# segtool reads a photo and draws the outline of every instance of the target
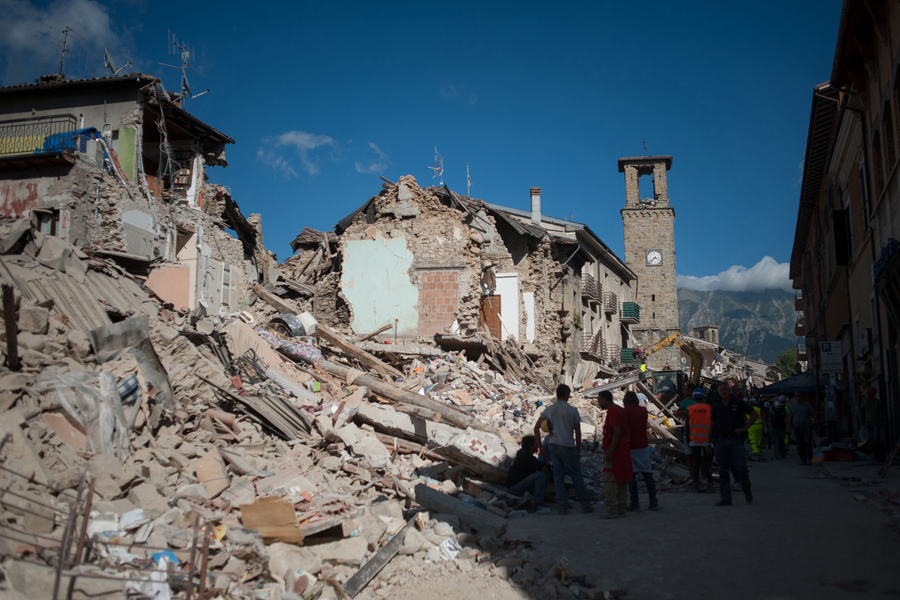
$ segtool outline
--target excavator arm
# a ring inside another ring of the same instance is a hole
[[[672,345],[676,345],[690,357],[692,370],[691,376],[691,380],[694,385],[699,385],[703,360],[702,356],[691,343],[683,339],[681,332],[677,332],[657,342],[644,351],[644,356],[647,357],[659,351]]]

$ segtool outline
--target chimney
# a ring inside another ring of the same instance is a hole
[[[531,220],[532,224],[539,226],[541,225],[541,187],[531,187]]]

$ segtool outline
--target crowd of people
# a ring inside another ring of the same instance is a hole
[[[676,402],[675,416],[684,421],[684,442],[693,489],[697,492],[714,492],[713,457],[719,473],[717,506],[732,506],[732,476],[749,504],[754,501],[747,460],[761,460],[763,450],[772,450],[774,459],[786,459],[790,440],[795,441],[801,465],[812,465],[815,412],[806,393],[797,392],[790,403],[785,396],[747,397],[737,385],[721,382],[707,391],[688,382]],[[552,476],[558,514],[566,514],[569,508],[565,484],[566,474],[570,477],[583,513],[593,512],[580,464],[582,434],[580,412],[569,403],[571,389],[562,384],[556,390],[556,401],[545,409],[534,425],[533,435],[525,435],[506,482],[511,494],[530,494],[538,514],[551,514],[551,509],[544,505],[547,487]],[[647,489],[649,510],[659,510],[647,432],[649,414],[636,392],[626,392],[620,406],[610,391],[601,391],[597,398],[598,406],[606,412],[602,433],[603,466],[602,475],[606,519],[616,519],[640,510],[638,479],[642,478]],[[860,419],[872,441],[878,439],[883,407],[871,387],[859,410]]]

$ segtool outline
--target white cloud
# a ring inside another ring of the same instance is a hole
[[[459,93],[455,85],[448,85],[440,88],[440,95],[447,99],[452,99],[458,97]]]
[[[38,32],[48,33],[52,38],[61,38],[60,31],[70,26],[78,36],[69,35],[68,49],[84,58],[85,63],[71,55],[67,55],[64,71],[70,78],[101,75],[102,69],[102,54],[104,46],[114,53],[123,46],[120,37],[114,30],[107,8],[93,0],[58,0],[44,7],[38,7],[30,2],[19,0],[0,0],[0,51],[6,54],[6,62],[2,79],[5,84],[30,83],[42,75],[58,72],[59,66],[59,54],[54,41]],[[126,62],[123,57],[117,56],[120,68]],[[47,25],[51,25],[56,31],[49,30]]]
[[[270,151],[266,151],[262,148],[259,148],[257,154],[257,159],[273,168],[287,178],[296,177],[298,176],[296,170],[282,157]]]
[[[310,175],[317,175],[320,171],[319,164],[320,156],[314,151],[324,148],[338,149],[338,143],[330,136],[315,134],[296,130],[286,132],[276,136],[264,138],[262,143],[274,148],[291,147],[295,150],[300,160],[302,168]],[[297,177],[297,173],[287,158],[273,151],[260,148],[257,153],[257,159],[279,171],[286,177]]]
[[[727,270],[715,275],[701,277],[677,275],[677,287],[704,291],[715,290],[738,291],[752,291],[768,289],[781,289],[789,291],[793,288],[789,276],[789,263],[778,263],[773,257],[766,256],[755,265],[749,268],[735,264]]]
[[[358,173],[379,173],[384,171],[391,163],[391,162],[387,154],[380,149],[374,142],[370,142],[369,146],[377,156],[377,158],[367,165],[355,160],[355,168]]]

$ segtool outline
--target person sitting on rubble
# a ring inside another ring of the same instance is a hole
[[[549,470],[545,464],[534,456],[538,449],[538,445],[535,437],[530,435],[522,437],[521,446],[509,470],[506,483],[510,493],[516,496],[523,496],[526,492],[530,494],[536,508],[536,514],[542,515],[551,513],[549,508],[543,506],[546,490],[549,479]]]
[[[639,400],[635,392],[630,391],[625,393],[623,400],[629,434],[629,445],[632,464],[633,478],[628,484],[630,495],[630,503],[628,510],[635,512],[640,511],[637,480],[638,473],[642,474],[648,491],[649,499],[649,509],[654,511],[659,509],[650,458],[649,445],[647,434],[648,418],[648,410],[639,404]]]
[[[581,434],[580,415],[577,409],[568,403],[571,391],[568,385],[560,384],[556,392],[556,402],[545,409],[534,425],[534,438],[540,438],[543,423],[549,420],[550,439],[548,444],[554,478],[555,490],[559,514],[566,514],[568,507],[564,478],[566,474],[570,475],[584,513],[593,512],[582,475],[580,461]]]

